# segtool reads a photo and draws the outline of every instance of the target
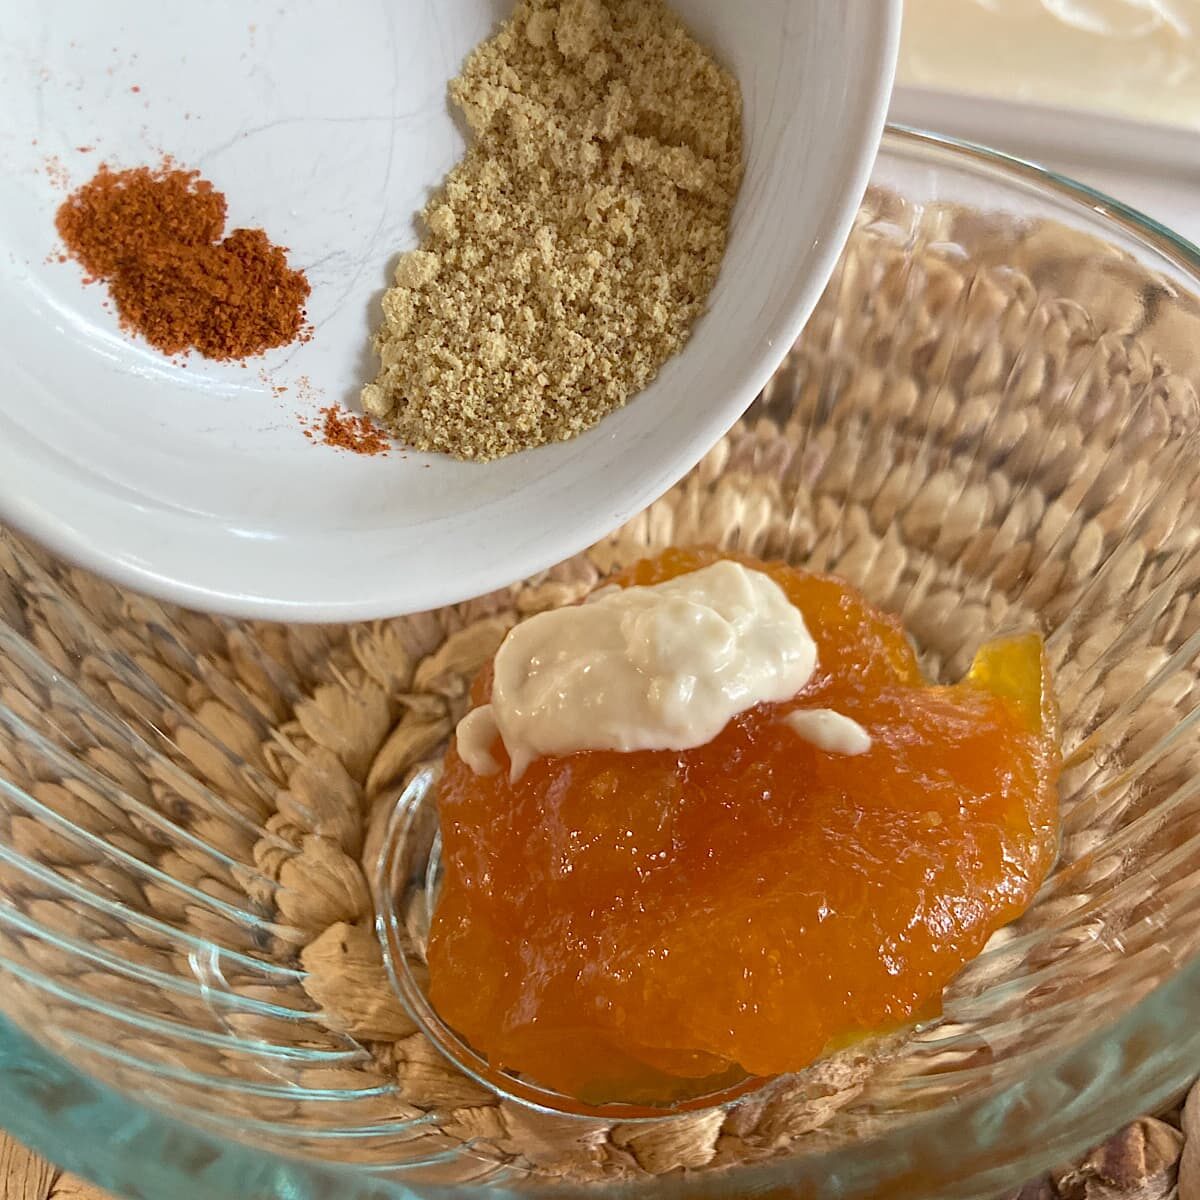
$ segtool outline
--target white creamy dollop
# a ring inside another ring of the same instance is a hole
[[[872,743],[869,733],[854,719],[830,709],[799,709],[788,714],[782,719],[793,731],[820,750],[845,756],[858,756],[870,750]]]
[[[485,776],[497,774],[502,767],[491,751],[499,732],[492,705],[488,704],[473,709],[462,718],[456,729],[457,747],[460,756],[475,775]]]
[[[688,750],[713,740],[733,717],[759,704],[789,700],[807,685],[817,665],[817,648],[801,614],[770,576],[730,561],[723,561],[654,586],[602,590],[584,604],[539,614],[512,630],[497,653],[491,703],[470,712],[457,727],[458,753],[476,774],[494,774],[500,767],[491,751],[498,735],[511,760],[510,778],[515,782],[538,757],[559,757],[586,750],[635,751]]]

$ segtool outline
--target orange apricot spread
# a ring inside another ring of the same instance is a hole
[[[1041,638],[1031,633],[986,644],[962,683],[935,687],[924,680],[902,626],[838,579],[741,557],[743,565],[769,574],[800,612],[817,645],[817,668],[799,695],[740,712],[711,742],[683,751],[589,751],[535,759],[513,783],[506,769],[477,775],[450,746],[439,790],[444,875],[429,942],[430,996],[435,1009],[495,1067],[592,1103],[669,1101],[741,1079],[800,1070],[831,1049],[937,1011],[942,990],[992,933],[1025,910],[1052,864],[1057,834],[1058,723]],[[866,752],[835,753],[799,736],[784,717],[812,709],[832,710],[858,723],[871,739]],[[714,552],[671,550],[611,580],[620,586],[655,585],[718,561]],[[472,693],[476,707],[491,697],[491,671],[485,668]],[[502,769],[510,764],[499,738],[491,751]]]

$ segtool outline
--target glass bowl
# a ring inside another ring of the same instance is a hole
[[[1021,163],[910,131],[890,130],[850,243],[806,333],[748,415],[676,489],[586,554],[522,585],[433,614],[351,627],[287,627],[201,616],[124,592],[3,532],[0,548],[0,1124],[61,1164],[131,1197],[393,1200],[490,1190],[496,1195],[991,1197],[1173,1096],[1200,1056],[1200,914],[1191,898],[1200,877],[1200,555],[1198,251],[1119,204]],[[1029,914],[1001,933],[947,991],[944,1017],[894,1039],[683,1113],[575,1113],[453,1064],[422,1031],[418,943],[437,861],[426,771],[466,704],[465,683],[521,615],[571,599],[615,567],[667,543],[717,542],[841,573],[905,619],[931,675],[954,679],[982,639],[1010,625],[1036,623],[1047,635],[1065,722],[1061,860]]]

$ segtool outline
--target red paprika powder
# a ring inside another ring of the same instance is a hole
[[[289,268],[284,249],[272,244],[262,229],[237,229],[225,237],[226,198],[196,172],[183,170],[166,158],[160,166],[114,171],[103,164],[92,179],[69,196],[57,211],[56,226],[67,250],[91,278],[105,281],[123,326],[145,338],[153,346],[169,356],[194,351],[215,360],[244,359],[305,336],[305,302],[311,290],[303,272]]]

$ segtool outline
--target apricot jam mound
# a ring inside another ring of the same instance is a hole
[[[925,682],[901,625],[837,579],[743,558],[744,566],[767,573],[801,614],[817,646],[817,667],[795,698],[744,710],[703,746],[683,751],[592,751],[536,759],[511,783],[504,743],[494,741],[498,772],[477,775],[450,746],[439,791],[444,876],[428,947],[431,1001],[441,1016],[497,1068],[587,1101],[663,1102],[748,1075],[773,1075],[803,1068],[831,1049],[936,1011],[944,987],[995,931],[1025,910],[1050,867],[1056,844],[1059,758],[1056,717],[1041,639],[1032,633],[986,644],[965,679],[952,687]],[[808,710],[834,710],[870,735],[866,751],[826,751],[784,717]],[[714,563],[716,553],[672,550],[615,578],[618,585],[655,585]],[[472,694],[477,708],[491,699],[491,670],[484,670]]]

